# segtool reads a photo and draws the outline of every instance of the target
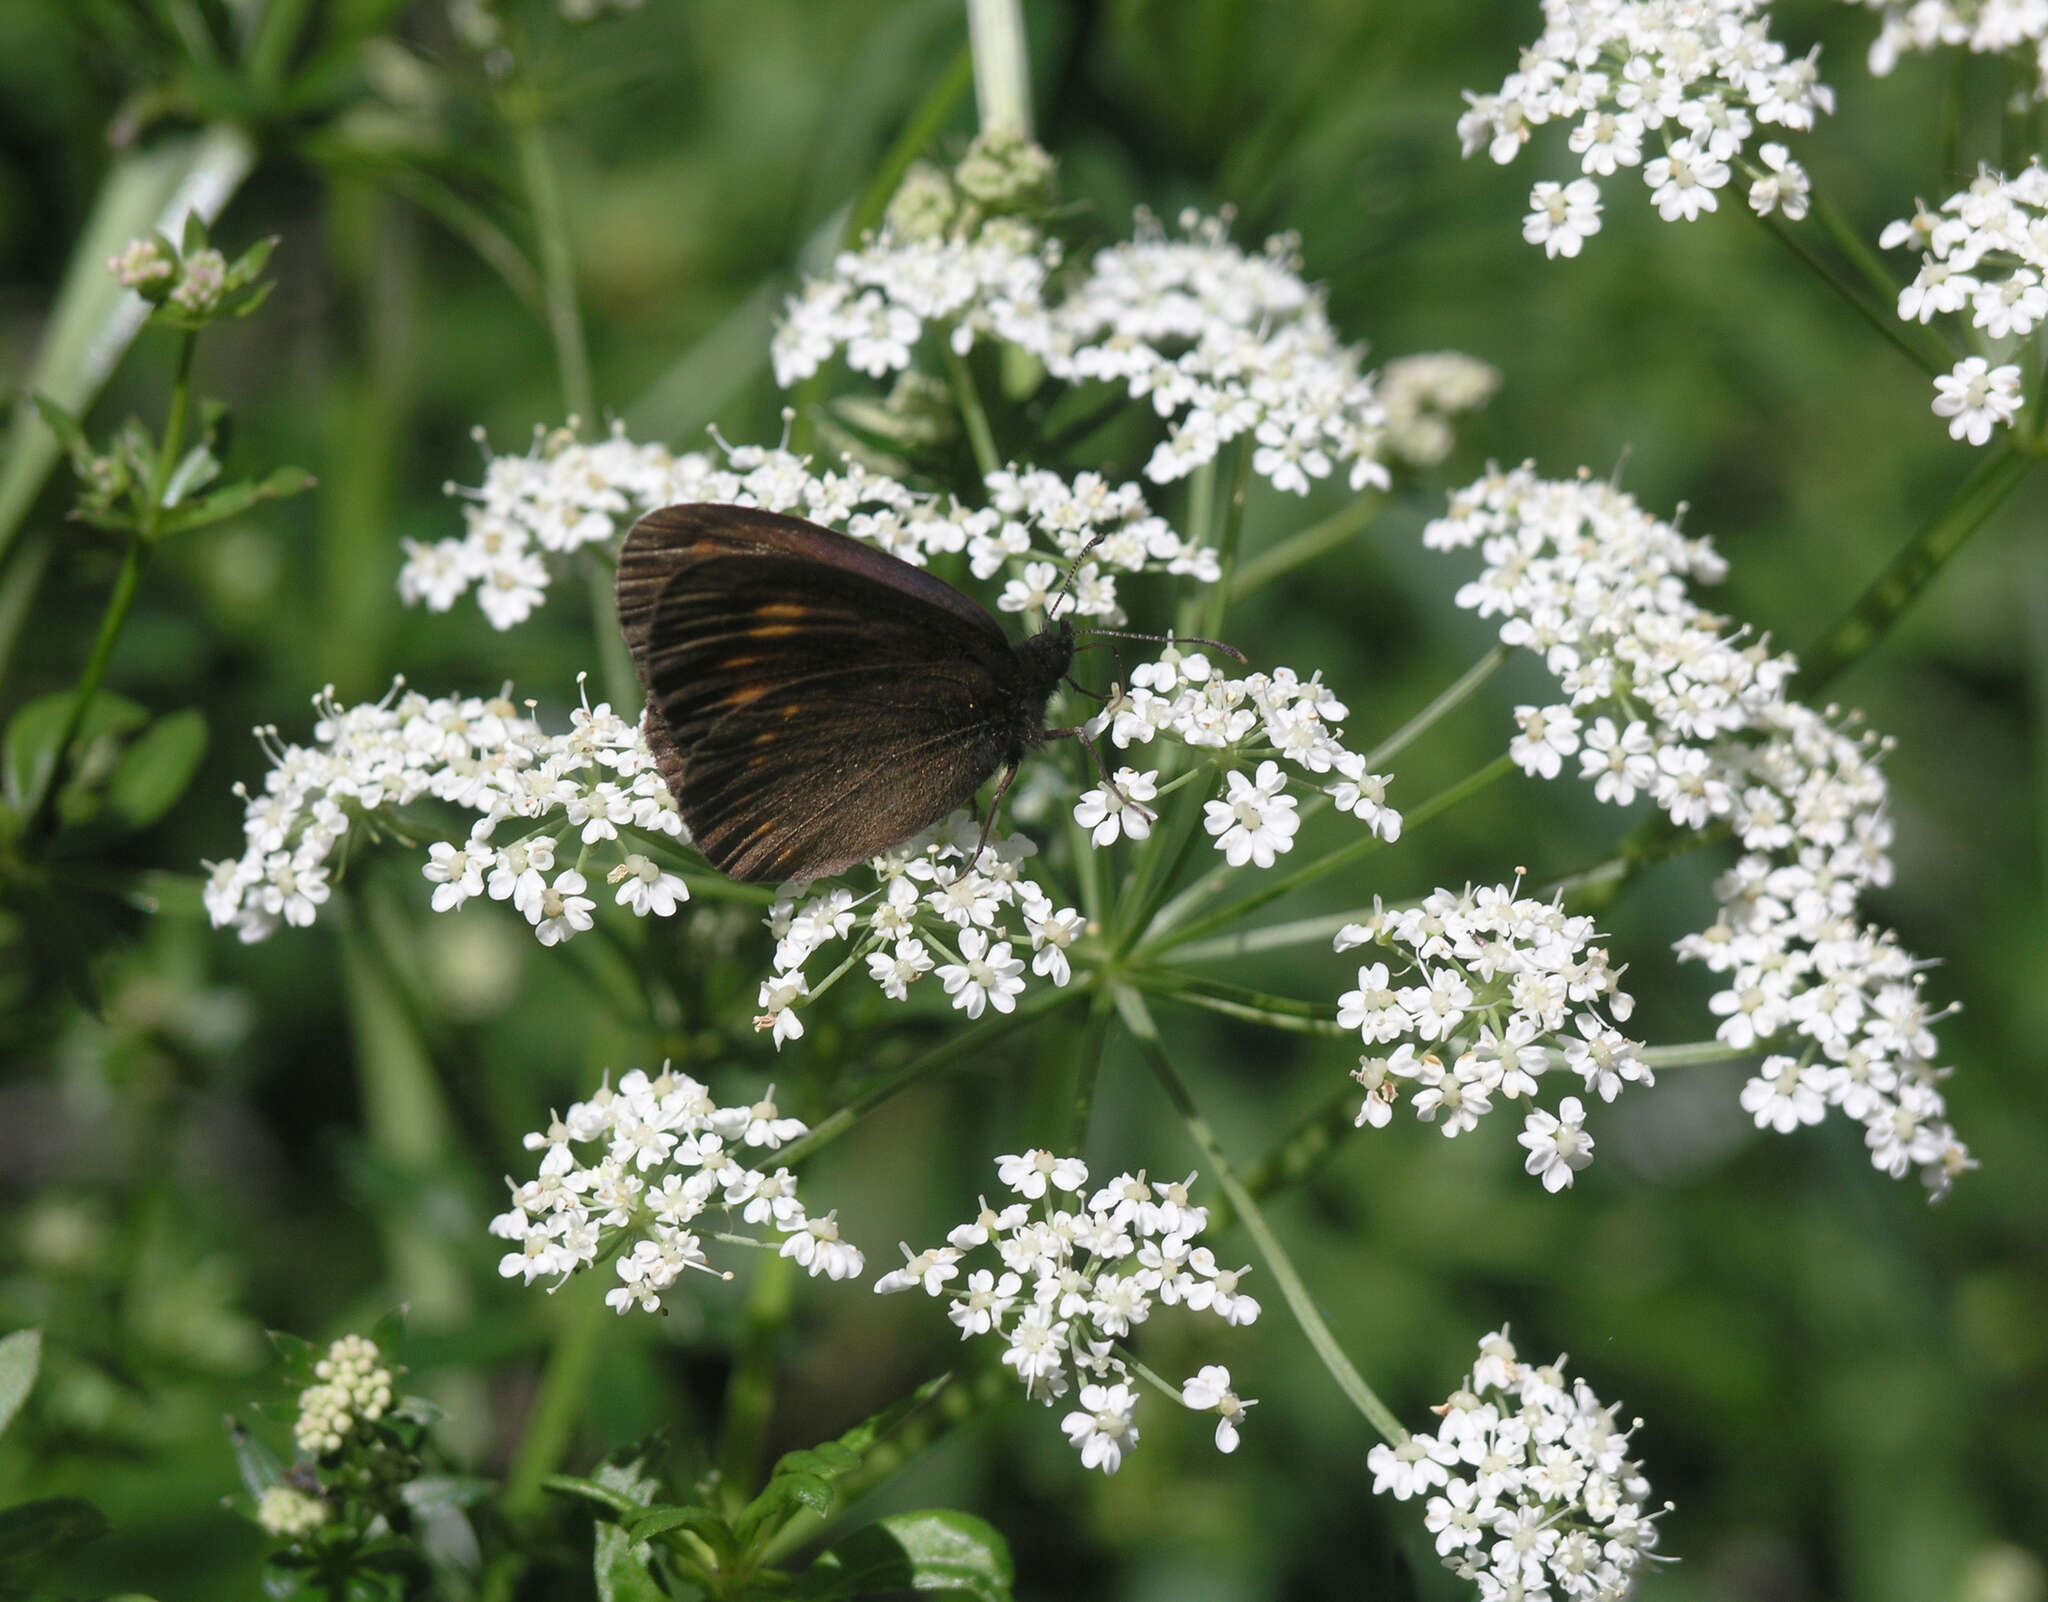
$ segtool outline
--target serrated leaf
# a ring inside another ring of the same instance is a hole
[[[222,466],[207,444],[201,443],[190,448],[176,466],[165,486],[161,503],[166,509],[180,506],[191,496],[218,477]]]
[[[0,1571],[34,1562],[66,1547],[79,1545],[102,1536],[108,1528],[106,1518],[94,1504],[75,1498],[62,1497],[37,1500],[0,1511]]]
[[[24,1329],[12,1333],[0,1340],[0,1433],[4,1433],[31,1392],[39,1370],[42,1338],[40,1329]]]
[[[168,535],[214,524],[242,513],[261,502],[294,496],[315,487],[318,479],[301,468],[286,466],[278,468],[261,480],[246,480],[222,487],[170,513],[162,520],[161,533]]]
[[[138,831],[156,822],[176,804],[196,776],[209,742],[205,717],[194,707],[171,713],[151,725],[124,752],[106,786],[105,801],[116,822],[128,831]]]
[[[315,1382],[317,1377],[314,1371],[318,1356],[312,1344],[303,1338],[289,1332],[274,1329],[267,1332],[270,1341],[277,1352],[284,1370],[284,1379],[289,1386],[300,1389]]]
[[[601,1522],[597,1526],[594,1547],[593,1577],[598,1602],[671,1602],[668,1593],[658,1582],[634,1541],[616,1524]]]
[[[285,1468],[276,1454],[235,1419],[229,1418],[227,1425],[238,1471],[245,1489],[253,1500],[260,1502],[264,1493],[285,1480]]]
[[[958,1510],[938,1509],[892,1516],[854,1532],[822,1555],[800,1585],[807,1598],[850,1597],[897,1592],[953,1592],[983,1602],[1011,1602],[1015,1568],[1004,1536],[987,1522]]]
[[[57,769],[60,755],[56,745],[62,739],[76,692],[66,690],[32,700],[17,711],[0,740],[0,782],[9,805],[24,815],[34,813]],[[147,711],[133,701],[104,690],[95,694],[79,721],[72,740],[73,746],[134,731],[149,719]]]

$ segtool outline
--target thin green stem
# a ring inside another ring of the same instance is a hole
[[[1365,756],[1367,771],[1375,771],[1464,702],[1503,666],[1509,655],[1509,646],[1497,643],[1458,679]]]
[[[1287,1032],[1340,1038],[1353,1033],[1336,1022],[1334,1007],[1266,993],[1161,968],[1133,968],[1127,976],[1130,983],[1163,998],[1180,1001],[1211,1012]]]
[[[1210,638],[1220,637],[1233,588],[1243,529],[1243,517],[1248,494],[1254,452],[1251,437],[1243,436],[1234,443],[1236,458],[1230,491],[1224,504],[1222,533],[1217,545],[1220,576],[1204,597],[1201,626],[1196,632]]]
[[[1116,990],[1117,1007],[1157,1079],[1248,1231],[1301,1329],[1338,1386],[1388,1444],[1399,1445],[1409,1434],[1357,1371],[1321,1315],[1286,1250],[1265,1219],[1254,1197],[1233,1171],[1216,1138],[1167,1055],[1142,996],[1125,985]]]
[[[966,0],[981,132],[1029,139],[1032,135],[1029,59],[1026,43],[1023,9],[1018,0]]]
[[[974,381],[968,358],[951,349],[949,343],[947,355],[952,386],[978,469],[984,480],[1002,469],[1003,462],[998,452],[991,427]]]
[[[570,1280],[557,1298],[563,1309],[536,1397],[502,1491],[501,1506],[507,1517],[518,1521],[537,1512],[543,1499],[544,1482],[563,1461],[588,1402],[590,1388],[597,1371],[604,1325],[615,1316],[587,1275]]]
[[[282,87],[293,56],[299,46],[311,0],[267,0],[262,7],[245,57],[248,79],[260,89],[273,92]]]
[[[191,375],[197,340],[196,330],[183,330],[181,334],[176,368],[163,437],[157,460],[153,467],[145,503],[141,509],[141,532],[143,540],[152,542],[159,537],[165,493],[182,454],[191,398]]]
[[[1364,908],[1268,925],[1174,946],[1175,962],[1182,964],[1232,960],[1249,954],[1327,942],[1349,923],[1361,922],[1372,910]]]
[[[137,594],[151,546],[141,537],[131,536],[89,657],[67,712],[62,731],[53,748],[54,758],[45,787],[36,800],[28,831],[35,834],[46,824],[64,782],[66,757],[91,703],[101,688],[117,642]]]
[[[1827,233],[1838,250],[1858,269],[1871,291],[1884,306],[1896,309],[1900,286],[1882,258],[1826,197],[1815,194],[1810,201],[1810,213]]]
[[[952,1033],[944,1042],[876,1081],[812,1127],[807,1134],[781,1149],[777,1159],[791,1169],[850,1130],[861,1117],[955,1060],[974,1055],[998,1039],[1042,1015],[1091,992],[1091,981],[1078,975],[1073,983],[1062,989],[1047,987],[1025,1000],[1010,1014],[987,1018],[975,1026]]]
[[[1984,460],[1940,511],[1905,544],[1856,602],[1815,647],[1803,653],[1795,692],[1808,699],[1868,652],[1931,583],[1946,562],[1982,527],[2026,477],[2036,463],[2008,443]]]
[[[1287,874],[1271,878],[1252,893],[1209,915],[1174,930],[1160,928],[1173,908],[1164,909],[1153,925],[1157,938],[1141,949],[1139,955],[1149,959],[1223,928],[1252,911],[1321,878],[1341,870],[1384,846],[1384,840],[1369,834]],[[1403,829],[1406,834],[1484,789],[1514,770],[1512,759],[1505,753],[1403,815]]]
[[[1756,219],[1890,344],[1930,376],[1948,372],[1953,365],[1953,357],[1935,336],[1912,325],[1902,324],[1896,316],[1896,303],[1875,307],[1846,276],[1820,258],[1781,216],[1774,214]]]
[[[1363,1093],[1349,1076],[1333,1079],[1320,1104],[1303,1116],[1293,1128],[1241,1174],[1243,1185],[1254,1197],[1263,1196],[1299,1181],[1357,1127],[1356,1107]],[[1237,1220],[1234,1206],[1227,1197],[1210,1207],[1210,1229],[1219,1232]]]
[[[1739,1061],[1758,1057],[1767,1053],[1767,1042],[1741,1049],[1737,1049],[1718,1039],[1643,1048],[1638,1054],[1644,1063],[1658,1071]]]
[[[533,215],[544,286],[548,323],[568,414],[586,422],[595,418],[595,395],[578,304],[569,230],[558,179],[545,131],[531,109],[523,106],[510,116],[521,174]]]
[[[1229,600],[1238,603],[1279,578],[1342,547],[1372,522],[1382,508],[1383,498],[1376,494],[1360,495],[1331,516],[1275,544],[1243,564],[1229,582]]]
[[[926,94],[884,156],[847,215],[841,243],[850,247],[882,222],[888,206],[909,167],[935,143],[975,82],[975,61],[971,48],[963,46]]]
[[[758,1482],[773,1412],[776,1370],[783,1334],[793,1308],[797,1265],[780,1255],[765,1257],[757,1264],[746,1301],[737,1352],[726,1386],[724,1410],[716,1459],[721,1471],[724,1489],[736,1507],[744,1503],[749,1489]]]

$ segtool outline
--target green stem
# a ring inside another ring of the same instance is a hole
[[[722,1473],[724,1490],[736,1508],[743,1504],[758,1479],[773,1412],[776,1370],[781,1340],[793,1306],[793,1289],[797,1276],[795,1262],[777,1255],[763,1258],[756,1267],[746,1301],[737,1354],[726,1386],[724,1411],[716,1459]]]
[[[1506,644],[1496,644],[1458,679],[1365,756],[1367,772],[1374,772],[1466,700],[1503,666],[1510,653]]]
[[[1900,286],[1880,255],[1826,197],[1815,194],[1810,201],[1811,214],[1827,233],[1836,247],[1860,272],[1871,291],[1883,305],[1892,309],[1895,317]]]
[[[966,0],[981,132],[990,135],[1010,135],[1024,140],[1032,137],[1029,55],[1026,46],[1023,9],[1018,0]]]
[[[38,832],[47,821],[63,785],[66,757],[82,723],[86,710],[100,689],[118,639],[137,594],[150,547],[142,536],[131,537],[87,662],[69,707],[61,733],[53,748],[54,758],[45,786],[36,801],[30,818],[29,833]]]
[[[247,75],[252,84],[272,93],[283,86],[291,60],[300,43],[305,19],[311,0],[265,0],[245,58]]]
[[[1375,494],[1360,495],[1334,514],[1272,546],[1242,565],[1229,582],[1229,598],[1232,603],[1240,602],[1263,587],[1290,572],[1342,547],[1372,522],[1382,508],[1383,498]]]
[[[997,449],[988,418],[976,388],[968,358],[953,350],[949,342],[947,354],[952,386],[978,469],[983,479],[1001,470],[1003,463]]]
[[[1216,1138],[1167,1055],[1142,996],[1126,986],[1117,987],[1116,1004],[1162,1088],[1175,1107],[1224,1192],[1234,1206],[1301,1329],[1344,1395],[1353,1403],[1389,1445],[1398,1445],[1409,1436],[1392,1411],[1381,1401],[1352,1364],[1317,1309],[1301,1277],[1249,1191],[1232,1170]]]
[[[947,1040],[894,1072],[879,1079],[811,1128],[807,1134],[778,1151],[778,1160],[791,1169],[850,1130],[860,1118],[954,1060],[974,1054],[1041,1015],[1090,992],[1092,983],[1079,975],[1064,989],[1048,986],[1024,1001],[1011,1014],[988,1018],[973,1027],[952,1033]]]
[[[146,542],[154,542],[159,536],[163,511],[163,498],[183,450],[184,436],[190,409],[191,373],[196,347],[196,330],[181,331],[174,380],[161,447],[153,468],[145,502],[141,510],[141,537]]]
[[[1362,908],[1233,932],[1210,939],[1174,946],[1175,961],[1180,964],[1230,960],[1254,953],[1330,941],[1345,925],[1362,921],[1372,910]]]
[[[1363,1093],[1347,1075],[1333,1080],[1321,1103],[1299,1120],[1295,1126],[1242,1174],[1242,1185],[1257,1198],[1291,1185],[1305,1177],[1344,1138],[1353,1133],[1357,1125],[1356,1110]],[[1220,1232],[1236,1221],[1236,1210],[1227,1197],[1210,1208],[1209,1229]]]
[[[1163,998],[1176,1000],[1211,1012],[1286,1032],[1331,1037],[1345,1037],[1354,1032],[1336,1024],[1335,1007],[1266,993],[1161,968],[1136,968],[1130,971],[1128,982]]]
[[[1981,463],[1941,511],[1908,541],[1839,622],[1811,650],[1801,653],[1802,665],[1795,684],[1796,693],[1809,699],[1868,652],[1936,577],[1942,567],[2011,495],[2035,465],[2032,459],[2007,444]]]
[[[841,242],[850,247],[883,221],[888,206],[908,169],[938,140],[975,81],[975,59],[970,47],[963,46],[917,106],[847,215]]]
[[[511,119],[522,178],[533,212],[545,292],[548,321],[568,414],[586,422],[595,419],[594,389],[577,300],[569,231],[557,175],[544,130],[536,117],[523,109]]]
[[[1241,545],[1244,511],[1247,498],[1254,452],[1252,440],[1247,434],[1235,443],[1236,459],[1231,488],[1223,510],[1223,530],[1217,545],[1220,572],[1219,581],[1210,588],[1204,600],[1201,626],[1197,632],[1211,639],[1220,637],[1229,602],[1233,594],[1235,571]]]
[[[1366,857],[1386,844],[1377,835],[1369,834],[1291,872],[1271,879],[1250,894],[1208,916],[1173,930],[1161,931],[1161,937],[1139,951],[1140,957],[1153,957],[1221,929],[1254,910]],[[1404,835],[1492,784],[1513,770],[1512,759],[1505,753],[1402,816]],[[1166,919],[1169,906],[1154,923],[1155,932]]]
[[[1950,371],[1954,358],[1934,335],[1915,326],[1901,323],[1896,314],[1896,291],[1891,303],[1881,308],[1873,306],[1850,280],[1819,257],[1781,216],[1775,214],[1756,219],[1890,344],[1932,377]]]
[[[545,1370],[500,1499],[505,1516],[518,1521],[536,1514],[543,1500],[544,1482],[564,1460],[587,1403],[602,1346],[601,1332],[606,1322],[615,1317],[586,1275],[571,1280],[558,1296],[562,1311]]]
[[[1710,1040],[1644,1048],[1638,1055],[1649,1067],[1659,1071],[1745,1060],[1768,1054],[1767,1042],[1738,1050],[1719,1040]]]

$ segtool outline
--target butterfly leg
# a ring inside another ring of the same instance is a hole
[[[1081,726],[1047,730],[1045,738],[1074,738],[1084,745],[1094,762],[1105,789],[1117,797],[1121,804],[1151,821],[1156,821],[1156,814],[1127,795],[1112,779],[1106,767],[1097,742],[1086,735]]]
[[[998,817],[1001,803],[1017,777],[1018,769],[1014,764],[1006,770],[990,802],[988,811],[974,856],[972,865],[978,867],[983,853],[987,850],[995,823]]]

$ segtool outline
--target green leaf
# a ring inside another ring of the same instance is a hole
[[[624,1491],[591,1479],[562,1475],[548,1475],[542,1483],[546,1489],[582,1497],[608,1509],[619,1517],[631,1517],[643,1511],[643,1504]]]
[[[65,448],[75,456],[91,454],[91,446],[80,422],[54,399],[38,392],[32,398],[37,411]]]
[[[167,509],[181,505],[193,494],[218,477],[222,465],[206,443],[191,446],[177,465],[165,487],[161,503]]]
[[[686,1530],[702,1539],[723,1561],[736,1554],[738,1548],[731,1529],[723,1518],[702,1506],[662,1505],[622,1520],[622,1526],[635,1542],[649,1541],[679,1529]]]
[[[64,1548],[86,1543],[103,1535],[109,1526],[97,1506],[77,1498],[62,1497],[33,1501],[0,1511],[0,1575],[44,1558]]]
[[[266,1491],[284,1482],[286,1469],[276,1454],[235,1419],[231,1418],[227,1421],[232,1448],[244,1487],[252,1499],[259,1502]]]
[[[381,1316],[371,1330],[369,1338],[375,1344],[382,1359],[388,1364],[392,1363],[406,1332],[407,1307],[403,1305],[391,1309]]]
[[[858,1530],[823,1554],[800,1583],[801,1594],[813,1600],[906,1592],[952,1592],[984,1602],[1010,1602],[1015,1568],[1004,1536],[985,1521],[960,1511],[942,1509],[896,1515]]]
[[[261,480],[245,480],[218,489],[169,513],[161,522],[161,533],[167,535],[211,525],[238,515],[261,502],[294,496],[314,487],[318,481],[303,469],[286,465],[275,470]]]
[[[239,288],[253,281],[264,269],[282,236],[273,235],[259,239],[247,248],[230,266],[226,278],[226,285],[230,290]]]
[[[472,1507],[485,1500],[497,1488],[492,1480],[478,1476],[450,1475],[423,1475],[406,1483],[400,1492],[406,1504],[417,1512],[425,1512]]]
[[[188,213],[185,221],[179,253],[188,256],[193,253],[207,248],[209,242],[207,226],[196,209]]]
[[[197,773],[209,742],[205,717],[194,707],[171,713],[148,727],[124,752],[106,787],[106,805],[119,825],[129,831],[139,831],[158,821],[181,798]]]
[[[672,1602],[668,1592],[655,1577],[642,1550],[619,1525],[601,1521],[596,1528],[593,1575],[598,1602]]]
[[[294,1388],[301,1389],[315,1382],[317,1377],[314,1371],[319,1356],[311,1343],[294,1334],[279,1330],[269,1330],[268,1337],[283,1364],[285,1382]]]
[[[76,691],[62,691],[26,703],[17,711],[0,740],[0,785],[10,806],[25,815],[35,811],[59,764],[58,742],[62,737]],[[131,732],[148,721],[147,711],[134,702],[105,690],[95,694],[80,720],[72,742],[74,746]]]
[[[42,1341],[40,1329],[23,1329],[10,1334],[0,1341],[0,1433],[4,1433],[29,1395],[39,1370]]]

